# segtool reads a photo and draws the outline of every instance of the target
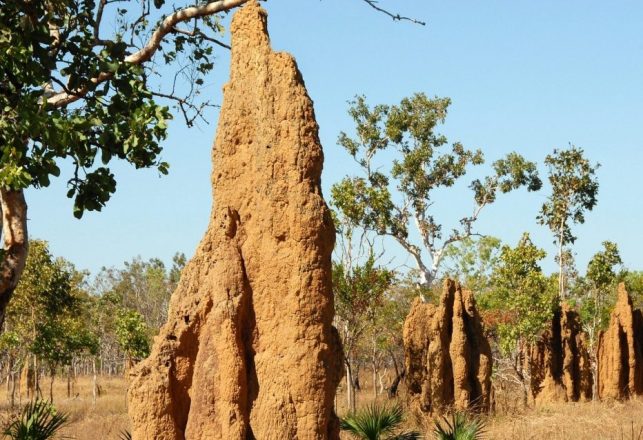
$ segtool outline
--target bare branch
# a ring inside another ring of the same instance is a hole
[[[205,34],[199,30],[189,31],[175,27],[174,27],[172,32],[178,33],[192,37],[198,36],[207,41],[209,41],[229,50],[231,50],[231,46],[228,45],[216,39]]]
[[[177,24],[197,18],[208,16],[237,7],[247,2],[249,0],[220,0],[214,2],[199,6],[188,7],[177,11],[165,18],[154,32],[144,47],[138,51],[126,57],[124,61],[132,64],[139,65],[149,61],[160,46],[163,39],[168,33],[172,32]],[[63,107],[80,99],[88,93],[90,88],[87,85],[74,91],[74,93],[60,92],[49,98],[46,102],[55,107]],[[92,84],[96,85],[112,78],[114,74],[107,72],[102,72],[96,77],[89,80]]]
[[[155,96],[175,101],[178,105],[184,117],[187,126],[190,127],[192,126],[197,117],[201,116],[204,107],[219,107],[218,105],[210,104],[205,103],[200,106],[195,105],[186,98],[182,98],[173,94],[167,94],[159,92],[150,92]],[[190,117],[188,113],[190,109],[194,111],[194,116]],[[204,118],[204,122],[208,123],[207,122]]]
[[[249,0],[220,0],[197,6],[188,7],[174,12],[163,20],[142,49],[126,57],[124,61],[131,64],[140,65],[150,60],[159,48],[164,37],[170,32],[181,32],[175,27],[180,23],[230,10],[247,2]],[[83,86],[70,93],[63,91],[57,93],[47,99],[48,104],[58,108],[63,107],[77,101],[86,95],[90,90],[90,86]],[[421,25],[426,25],[426,23],[415,19],[390,12],[378,6],[376,0],[362,0],[374,9],[387,15],[397,21],[409,21]],[[94,31],[94,36],[98,42],[98,27],[102,18],[103,9],[105,5],[112,2],[101,0],[96,18],[96,25]],[[90,84],[97,85],[112,78],[114,74],[107,72],[103,72],[90,80]],[[224,47],[230,47],[210,37],[206,37],[210,41]],[[204,38],[207,36],[201,34]]]
[[[141,14],[133,23],[130,28],[131,33],[130,36],[130,45],[134,45],[134,39],[137,35],[137,27],[143,24],[150,13],[150,7],[149,2],[142,1],[142,10]]]
[[[226,11],[239,6],[247,2],[249,0],[219,0],[219,1],[203,5],[186,8],[178,11],[165,18],[161,24],[153,34],[147,44],[138,52],[127,57],[124,61],[134,64],[140,64],[149,60],[157,50],[163,38],[174,29],[177,24],[183,22],[193,19],[212,15],[219,12]]]
[[[402,16],[397,13],[393,13],[378,6],[378,5],[376,0],[362,0],[374,9],[390,17],[395,21],[409,21],[416,24],[424,26],[426,25],[426,22],[422,21],[409,17]]]
[[[107,0],[100,0],[94,22],[94,38],[95,40],[99,40],[99,32],[104,10]]]

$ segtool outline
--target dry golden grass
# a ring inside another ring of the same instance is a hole
[[[489,440],[643,440],[643,400],[635,399],[625,402],[608,402],[564,403],[545,405],[523,409],[520,396],[511,391],[501,391],[496,394],[496,414],[482,417],[486,426],[483,438]],[[417,420],[408,414],[406,427],[420,431],[427,440],[434,438],[432,434],[434,423],[433,419]],[[357,408],[373,403],[372,388],[367,383],[357,395]],[[337,408],[340,417],[348,412],[343,383],[338,392]],[[380,403],[392,403],[383,395],[376,400]],[[404,400],[403,393],[399,401]],[[402,393],[404,387],[399,387]],[[350,437],[341,437],[346,440]]]
[[[78,379],[75,388],[75,393],[71,398],[67,397],[66,381],[59,379],[54,382],[54,403],[57,409],[69,414],[69,423],[61,434],[79,440],[101,440],[118,439],[122,431],[128,428],[129,424],[126,409],[126,383],[124,379],[119,377],[104,377],[99,379],[101,394],[94,406],[92,396],[92,382],[90,377],[83,377]],[[2,387],[0,394],[0,408],[5,421],[11,412],[6,397],[6,387]],[[49,399],[49,383],[47,377],[41,386],[43,393],[43,398]]]
[[[566,403],[554,404],[526,410],[522,413],[509,415],[497,415],[487,419],[487,434],[484,438],[498,440],[529,440],[533,439],[560,440],[574,439],[601,440],[643,440],[643,400],[633,400],[628,402],[610,402]]]
[[[627,402],[602,402],[555,404],[524,410],[517,404],[518,398],[508,399],[504,396],[499,396],[498,414],[485,418],[486,424],[485,440],[569,440],[643,440],[643,400],[634,400]],[[62,434],[78,440],[103,440],[118,439],[122,431],[128,428],[125,394],[126,384],[123,378],[99,378],[102,393],[94,406],[92,402],[91,378],[79,378],[75,387],[76,395],[67,399],[66,383],[62,380],[57,380],[54,386],[54,403],[58,409],[70,414],[70,422]],[[357,395],[358,408],[373,403],[373,390],[367,383]],[[426,420],[420,429],[417,421],[408,420],[408,428],[418,429],[426,435],[425,439],[431,439],[432,420]],[[344,387],[340,386],[337,398],[338,414],[345,415],[347,406]],[[3,420],[10,414],[4,386],[0,393],[0,409]],[[48,397],[48,381],[43,382],[43,391]],[[384,403],[389,401],[385,396],[379,396],[378,401]]]

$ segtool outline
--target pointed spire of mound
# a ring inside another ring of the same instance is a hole
[[[192,260],[187,265],[171,301],[168,321],[156,339],[151,355],[134,370],[129,393],[129,406],[134,440],[223,439],[338,439],[338,422],[333,410],[333,399],[342,373],[341,350],[337,333],[332,326],[331,254],[334,241],[334,229],[328,208],[322,198],[320,184],[323,156],[312,104],[292,56],[271,51],[267,28],[267,13],[252,0],[236,13],[232,23],[232,53],[230,82],[224,87],[224,96],[213,153],[212,180],[214,199],[209,227]]]
[[[601,399],[616,399],[621,400],[643,394],[643,316],[640,310],[633,308],[632,301],[622,282],[618,288],[618,299],[611,316],[609,327],[599,335],[598,354],[598,374],[597,381],[598,394]]]
[[[458,282],[446,279],[439,305],[426,304],[417,299],[413,304],[404,325],[404,338],[407,387],[411,410],[425,413],[438,414],[450,408],[489,411],[493,398],[491,384],[492,362],[491,348],[484,333],[481,319],[477,311],[472,292],[462,289]]]
[[[567,305],[563,304],[560,309],[555,312],[549,329],[544,332],[539,341],[530,348],[527,358],[531,374],[531,382],[532,396],[536,403],[579,401],[587,401],[592,399],[592,392],[593,382],[587,341],[578,314]]]

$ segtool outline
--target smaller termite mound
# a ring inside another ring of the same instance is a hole
[[[611,316],[609,327],[599,335],[597,359],[598,363],[597,386],[597,391],[599,398],[621,400],[643,394],[643,316],[640,310],[633,308],[632,301],[623,283],[618,286],[618,299]]]
[[[586,334],[582,330],[578,314],[564,303],[554,314],[550,327],[543,333],[539,341],[529,348],[528,359],[531,375],[531,386],[532,396],[536,404],[552,402],[585,401],[591,400],[593,381]]]
[[[492,370],[492,358],[490,345],[484,334],[483,324],[476,308],[474,297],[470,291],[463,290],[459,284],[452,280],[446,280],[439,305],[422,303],[418,298],[413,304],[405,322],[403,334],[405,350],[406,382],[410,407],[415,412],[438,414],[450,409],[469,410],[484,412],[490,409],[492,401],[491,376]]]

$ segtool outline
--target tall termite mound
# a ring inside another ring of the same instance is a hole
[[[332,324],[331,258],[335,228],[319,187],[323,158],[313,106],[292,56],[271,51],[265,11],[253,0],[236,13],[231,25],[232,39],[231,77],[226,86],[214,148],[212,181],[214,200],[209,227],[172,297],[168,320],[157,337],[150,357],[134,369],[129,392],[129,409],[134,440],[219,439],[338,439],[338,422],[333,409],[334,395],[342,373],[340,342]]]
[[[578,314],[564,303],[554,314],[550,327],[544,332],[539,341],[530,347],[527,358],[531,375],[531,385],[532,397],[536,403],[578,401],[584,401],[591,400],[593,381],[587,341],[579,320]]]
[[[491,379],[492,367],[492,357],[489,343],[485,336],[481,319],[477,311],[472,293],[462,289],[459,284],[451,280],[445,280],[444,289],[438,305],[424,303],[417,299],[413,304],[404,325],[403,337],[405,349],[406,379],[409,401],[412,410],[427,413],[439,413],[450,408],[489,411],[492,401]]]
[[[622,282],[618,288],[618,299],[611,316],[610,323],[608,329],[600,334],[599,338],[597,358],[598,364],[597,384],[598,396],[602,399],[624,399],[643,394],[643,317],[641,310],[633,309],[632,301]]]

